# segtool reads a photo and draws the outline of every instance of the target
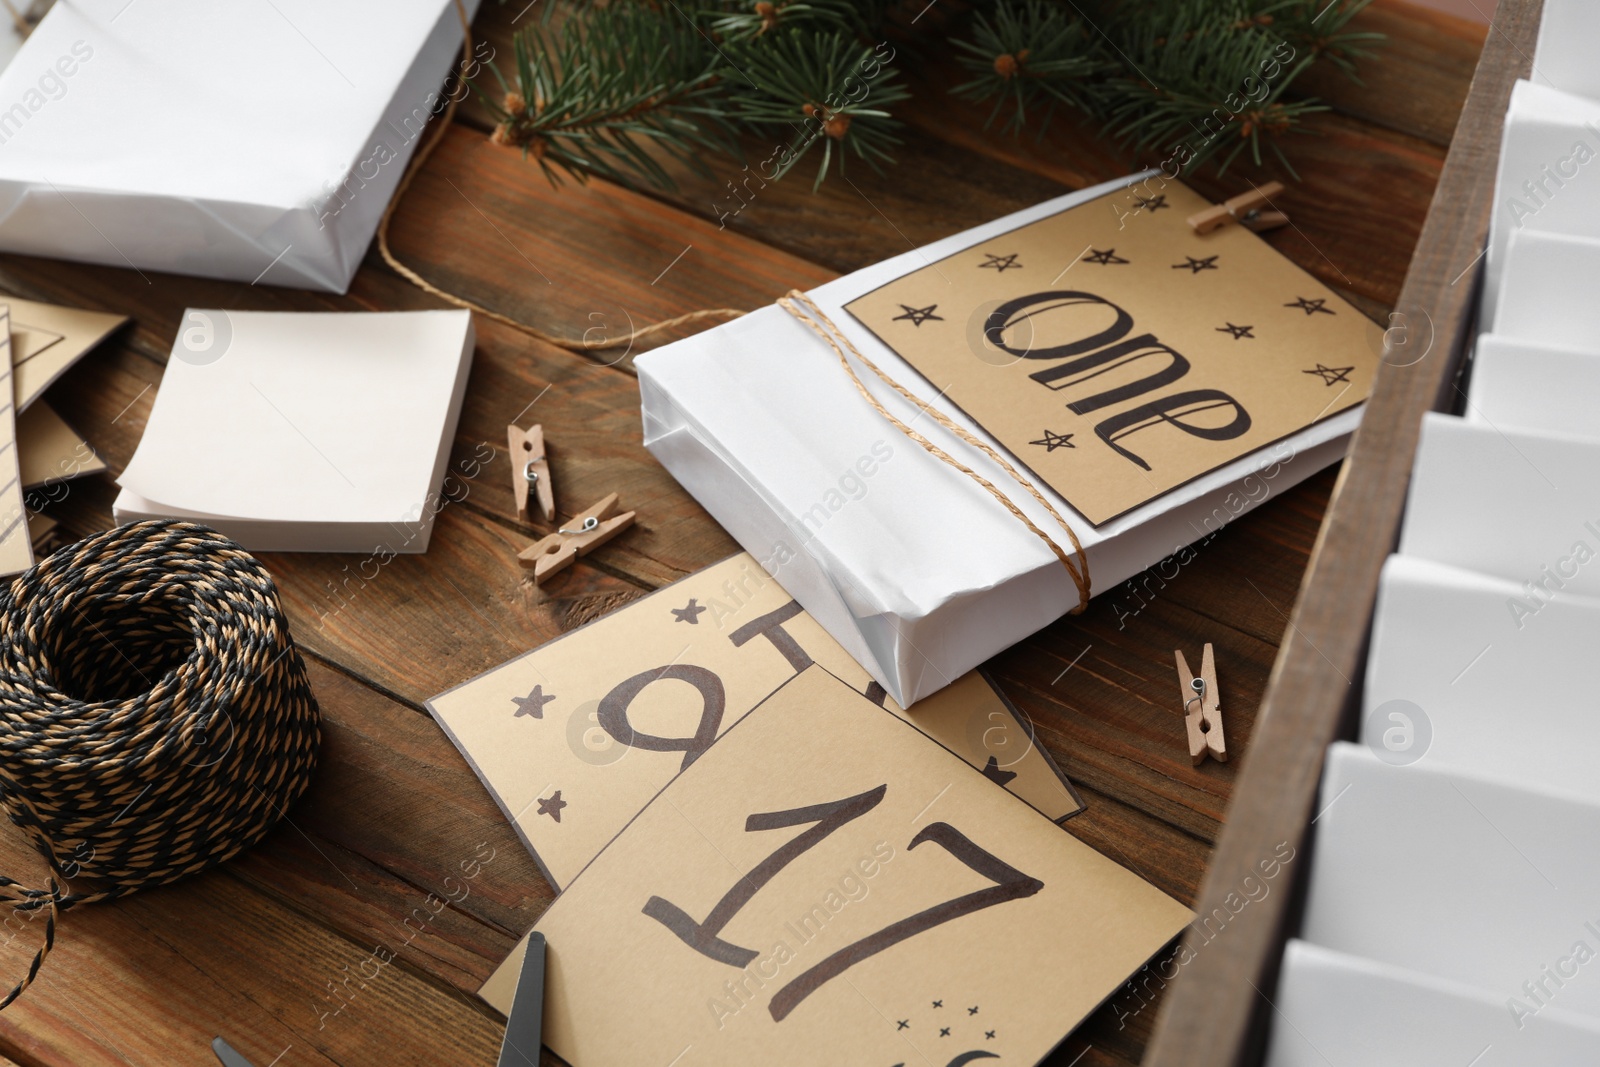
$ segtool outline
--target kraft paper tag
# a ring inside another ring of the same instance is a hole
[[[1226,226],[1202,237],[1185,220],[1211,204],[1177,182],[1149,196],[1124,189],[1018,228],[923,267],[844,305],[854,317],[1084,517],[1099,526],[1207,473],[1366,400],[1382,351],[1382,329],[1242,226]]]
[[[1184,927],[1189,910],[1048,821],[924,735],[815,665],[802,672],[743,719],[650,803],[548,909],[535,928],[548,941],[545,1043],[574,1067],[865,1064],[1035,1063]],[[503,1012],[509,1007],[526,940],[489,979],[479,995]]]
[[[9,297],[12,316],[10,331],[13,364],[15,369],[14,398],[18,412],[27,409],[63,372],[126,320],[125,316],[58,306]]]
[[[903,718],[1055,822],[1081,811],[1082,802],[1009,703],[975,671],[904,712],[750,555],[740,553],[430,700],[427,706],[487,786],[556,888],[563,888],[668,782],[700,760],[726,730],[798,673],[817,663],[896,716]]]
[[[0,575],[11,575],[25,570],[34,564],[16,444],[16,417],[12,391],[11,328],[9,306],[0,303],[0,361],[0,450]]]

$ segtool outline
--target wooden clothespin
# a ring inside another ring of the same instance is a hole
[[[1273,181],[1189,217],[1188,222],[1199,234],[1207,234],[1223,226],[1237,223],[1256,233],[1288,224],[1289,220],[1286,215],[1271,208],[1270,200],[1284,191],[1282,183]]]
[[[542,519],[547,522],[554,521],[553,488],[544,443],[541,425],[536,425],[525,431],[514,425],[508,425],[508,449],[513,470],[513,489],[518,521],[529,522],[528,505],[530,489],[534,492]]]
[[[1181,651],[1175,651],[1176,665],[1179,678],[1191,757],[1194,765],[1199,766],[1208,755],[1220,762],[1227,762],[1228,757],[1220,711],[1220,696],[1217,688],[1212,645],[1207,642],[1204,647],[1201,673],[1197,676],[1191,672]]]
[[[522,565],[533,569],[535,583],[571,564],[574,559],[605,543],[632,525],[636,512],[630,511],[608,518],[619,497],[613,492],[595,505],[577,515],[561,528],[519,553],[518,558]]]

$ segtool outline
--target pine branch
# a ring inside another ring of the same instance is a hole
[[[709,9],[704,13],[711,32],[718,39],[736,42],[748,41],[757,37],[798,28],[817,30],[840,30],[865,39],[879,34],[887,4],[886,0],[785,0],[752,3],[747,0],[725,0],[720,4]]]
[[[1290,42],[1316,58],[1327,58],[1359,85],[1360,80],[1356,73],[1356,61],[1375,58],[1373,48],[1384,40],[1384,35],[1373,32],[1353,32],[1348,30],[1348,23],[1370,4],[1372,0],[1337,0],[1333,2],[1310,0],[1290,0],[1275,7],[1278,31]]]
[[[975,16],[973,40],[952,41],[961,54],[957,62],[976,76],[950,90],[959,97],[979,101],[992,98],[995,105],[984,125],[988,129],[1008,104],[1013,105],[1005,130],[1016,133],[1025,125],[1029,109],[1042,101],[1046,107],[1038,133],[1042,138],[1058,105],[1065,104],[1084,112],[1090,109],[1089,81],[1114,68],[1100,40],[1076,17],[1057,4],[1041,0],[1027,0],[1022,5],[997,4],[992,18],[981,12]]]
[[[665,162],[675,159],[702,172],[707,154],[737,154],[736,133],[781,137],[767,181],[783,175],[814,149],[821,154],[813,188],[855,156],[875,168],[890,162],[899,138],[892,108],[910,96],[898,79],[884,33],[942,36],[965,20],[966,36],[948,38],[958,64],[971,76],[949,91],[964,99],[993,102],[984,126],[1001,125],[1014,135],[1030,124],[1042,138],[1061,106],[1102,120],[1109,135],[1142,151],[1177,152],[1182,170],[1212,161],[1224,171],[1246,153],[1258,166],[1269,151],[1293,174],[1281,141],[1325,105],[1287,95],[1298,76],[1316,62],[1330,61],[1351,77],[1383,35],[1349,28],[1370,0],[974,0],[971,15],[921,20],[927,5],[909,0],[918,17],[902,19],[903,0],[570,0],[559,8],[550,0],[539,23],[515,37],[513,82],[494,69],[502,91],[487,102],[498,123],[495,140],[524,148],[554,181],[593,174],[671,187]]]
[[[833,165],[843,174],[847,150],[874,168],[892,161],[891,149],[901,142],[895,132],[900,125],[886,108],[909,97],[884,57],[894,54],[856,43],[841,34],[794,29],[782,34],[759,37],[729,49],[723,76],[730,118],[743,128],[769,134],[775,130],[785,139],[773,177],[781,177],[820,143],[822,156],[813,188],[819,187]]]
[[[580,180],[591,174],[618,181],[638,177],[662,187],[673,187],[672,179],[652,150],[663,152],[703,172],[702,150],[731,152],[730,126],[718,99],[717,55],[703,35],[684,19],[640,5],[615,4],[555,26],[533,24],[514,38],[514,84],[508,83],[497,67],[491,68],[504,91],[499,100],[479,91],[497,122],[494,141],[521,147],[558,185],[562,172]]]
[[[1280,147],[1281,136],[1297,128],[1300,118],[1328,108],[1312,101],[1283,101],[1284,91],[1312,60],[1272,32],[1272,11],[1259,5],[1206,3],[1202,0],[1171,0],[1161,5],[1170,21],[1158,21],[1154,14],[1129,27],[1118,47],[1125,57],[1127,72],[1107,80],[1100,100],[1110,134],[1144,151],[1169,151],[1184,145],[1180,165],[1187,170],[1215,158],[1222,173],[1247,149],[1258,166],[1265,144],[1293,175],[1294,171]]]

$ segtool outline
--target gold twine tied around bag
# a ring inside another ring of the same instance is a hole
[[[996,450],[933,407],[924,404],[870,360],[805,293],[793,289],[776,303],[808,327],[829,345],[861,395],[884,418],[931,455],[973,479],[1053,551],[1076,585],[1080,600],[1070,614],[1082,613],[1092,596],[1087,557],[1074,529],[1041,492]],[[850,361],[852,356],[909,402],[918,407],[948,431],[989,457],[1044,507],[1066,533],[1072,545],[1072,553],[1067,552],[991,482],[924,437],[890,412],[864,384]]]

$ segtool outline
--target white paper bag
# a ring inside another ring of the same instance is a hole
[[[1600,1017],[1600,852],[1592,846],[1600,834],[1600,805],[1551,791],[1427,768],[1426,761],[1409,766],[1387,765],[1365,747],[1341,742],[1329,747],[1320,794],[1309,889],[1300,936],[1311,943],[1489,990],[1517,1001],[1528,1016],[1547,1003],[1593,1018]]]
[[[1600,300],[1596,300],[1596,280],[1600,278],[1600,239],[1560,236],[1529,230],[1515,232],[1508,243],[1493,324],[1494,332],[1525,343],[1582,350],[1600,347]]]
[[[1600,6],[1592,0],[1544,0],[1537,44],[1530,77],[1536,82],[1600,101],[1600,64],[1595,63],[1595,47],[1600,41]]]
[[[1600,722],[1591,661],[1600,644],[1600,601],[1558,588],[1559,576],[1520,584],[1406,556],[1391,556],[1382,573],[1369,655],[1361,732],[1362,742],[1404,758],[1410,746],[1430,765],[1542,783],[1600,801],[1600,775],[1595,774],[1595,757],[1600,751]],[[1585,557],[1600,569],[1600,538],[1589,535],[1586,551],[1568,560],[1567,570],[1576,571]]]
[[[0,250],[128,267],[343,292],[365,253],[383,211],[429,119],[444,106],[437,94],[460,49],[463,34],[453,0],[275,0],[271,3],[211,3],[204,0],[75,0],[56,4],[0,77]]]
[[[1546,582],[1552,573],[1564,593],[1600,598],[1600,563],[1576,564],[1580,542],[1600,546],[1600,442],[1496,427],[1436,413],[1424,415],[1399,552],[1506,579],[1515,585]]]
[[[1521,1064],[1571,1065],[1600,1063],[1600,1022],[1550,1006],[1527,1018],[1515,1018],[1507,1008],[1503,991],[1482,989],[1292,939],[1286,945],[1277,990],[1272,996],[1271,1038],[1265,1067],[1469,1067],[1508,1067]]]
[[[778,306],[768,306],[726,325],[648,353],[638,360],[646,446],[707,509],[902,705],[909,705],[1065,614],[1078,603],[1078,591],[1054,553],[982,488],[905,437],[864,400],[828,348],[804,325]],[[1045,486],[1038,487],[1073,525],[1088,553],[1094,590],[1100,594],[1175,553],[1174,568],[1188,561],[1185,547],[1341,457],[1362,410],[1358,407],[1328,418],[1276,445],[1230,463],[1095,529]],[[845,334],[920,402],[914,406],[874,378],[868,388],[887,409],[986,476],[1039,527],[1062,536],[1053,519],[1017,484],[975,450],[933,424],[919,405],[941,404],[938,391],[842,310],[842,305],[888,281],[982,240],[1128,186],[1126,178],[1050,201],[839,278],[808,294]],[[958,410],[941,405],[945,415],[996,448],[995,440]]]
[[[1479,337],[1473,359],[1466,414],[1467,421],[1496,428],[1600,438],[1600,342],[1592,352],[1538,345],[1494,333]]]
[[[1520,80],[1513,89],[1502,136],[1482,302],[1482,328],[1499,329],[1496,309],[1510,238],[1518,232],[1535,232],[1600,237],[1600,103],[1543,85]],[[1584,48],[1591,52],[1595,41],[1585,41]]]

